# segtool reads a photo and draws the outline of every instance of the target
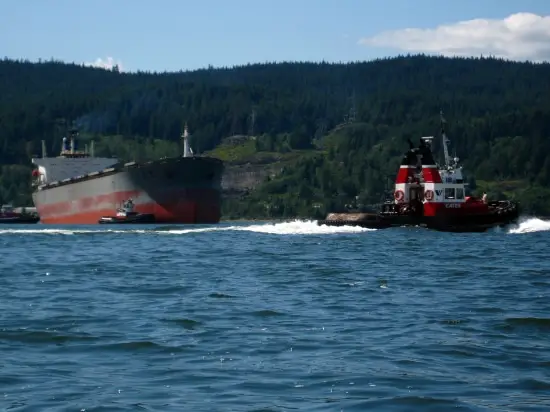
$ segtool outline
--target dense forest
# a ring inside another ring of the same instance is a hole
[[[435,149],[439,151],[439,111],[445,112],[451,152],[462,158],[472,191],[489,190],[489,197],[518,198],[527,212],[550,215],[550,65],[513,62],[490,58],[475,59],[432,57],[417,55],[350,64],[302,63],[253,64],[230,68],[211,68],[188,72],[158,73],[127,73],[49,61],[35,63],[3,59],[0,66],[0,201],[30,205],[30,156],[40,153],[41,140],[45,140],[48,154],[54,155],[60,151],[62,122],[71,122],[80,129],[83,138],[81,146],[93,138],[96,143],[96,155],[117,155],[124,159],[142,159],[178,153],[182,123],[187,122],[192,134],[192,146],[195,152],[215,155],[227,160],[229,166],[247,163],[271,169],[264,182],[247,193],[225,198],[224,217],[265,217],[318,216],[356,200],[366,205],[379,202],[387,182],[393,179],[402,152],[407,149],[407,138],[417,141],[420,136],[435,135]]]

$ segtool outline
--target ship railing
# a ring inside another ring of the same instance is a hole
[[[92,177],[105,174],[109,174],[123,168],[130,168],[143,166],[152,164],[159,161],[159,159],[153,160],[142,163],[128,162],[124,164],[118,164],[113,167],[107,168],[100,171],[96,171],[89,173],[85,175],[81,175],[74,177],[64,179],[60,181],[51,182],[47,182],[42,184],[38,184],[38,189],[42,190],[49,187],[67,184],[72,182],[85,180]],[[220,159],[214,158],[210,158],[210,159],[218,161],[223,163]],[[164,164],[164,161],[160,162]]]
[[[90,177],[91,177],[108,173],[113,172],[117,169],[115,168],[108,168],[101,171],[97,171],[86,174],[63,179],[59,181],[50,182],[36,185],[41,189],[43,189],[48,187],[61,185],[73,182],[85,180]]]
[[[58,181],[54,181],[52,182],[40,184],[37,187],[38,190],[42,190],[49,187],[55,187],[60,185],[61,183]]]

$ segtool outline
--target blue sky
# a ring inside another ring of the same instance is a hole
[[[550,16],[550,0],[439,0],[235,0],[229,1],[217,0],[16,0],[2,2],[2,12],[0,16],[0,56],[33,60],[53,58],[81,63],[100,63],[109,57],[120,62],[124,70],[186,70],[208,66],[229,66],[254,62],[292,60],[325,61],[355,61],[410,52],[424,52],[462,55],[486,53],[517,59],[545,60],[550,54],[550,17],[541,19],[536,16],[519,16],[503,27],[500,21],[515,13],[526,12],[541,16]],[[463,30],[455,30],[450,25],[471,19],[494,19],[460,26]],[[421,29],[433,29],[441,25],[449,25],[437,32],[425,32]],[[418,29],[404,33],[400,31],[408,28]]]

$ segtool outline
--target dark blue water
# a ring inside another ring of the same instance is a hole
[[[358,232],[347,228],[321,228],[306,222],[271,224],[225,224],[212,228],[167,227],[109,228],[101,227],[56,229],[46,225],[0,227],[0,243],[3,252],[0,266],[0,410],[27,411],[427,411],[546,411],[550,410],[550,224],[531,219],[514,229],[481,234],[447,234],[418,229],[394,229]]]

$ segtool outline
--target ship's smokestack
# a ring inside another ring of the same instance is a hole
[[[414,148],[411,148],[403,157],[396,179],[395,184],[400,185],[410,183],[411,179],[415,179],[415,173],[418,161],[417,155]]]
[[[416,178],[416,170],[418,161],[417,152],[411,145],[410,150],[403,156],[399,170],[396,178],[395,185],[394,198],[396,203],[408,202],[409,192],[409,185],[413,183]]]
[[[419,154],[421,155],[422,167],[422,173],[423,179],[425,183],[441,183],[442,181],[438,168],[432,154],[431,149],[431,142],[434,136],[430,136],[421,138],[419,149]]]
[[[411,183],[411,180],[414,180],[416,176],[415,177],[416,166],[414,165],[401,165],[398,173],[396,179],[395,184],[402,184]]]

